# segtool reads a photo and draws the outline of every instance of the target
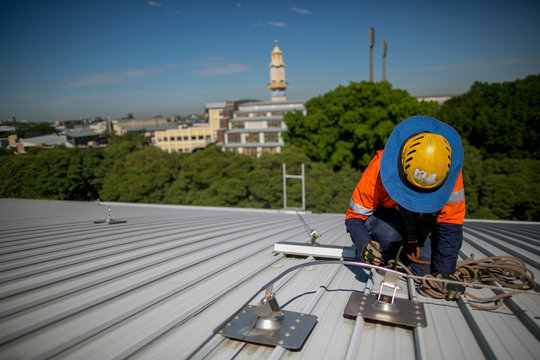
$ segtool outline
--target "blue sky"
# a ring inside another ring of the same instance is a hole
[[[0,120],[11,116],[32,121],[53,121],[97,116],[119,118],[131,112],[138,117],[204,112],[205,103],[244,98],[270,100],[268,66],[274,40],[278,40],[287,66],[288,100],[307,100],[330,91],[338,86],[369,79],[368,28],[375,27],[374,81],[382,79],[382,40],[388,41],[387,79],[396,88],[407,90],[412,95],[453,95],[466,92],[475,81],[490,82],[512,81],[533,74],[540,74],[540,1],[509,1],[395,1],[333,0],[329,1],[209,0],[140,0],[48,1],[6,0],[0,6],[0,31],[2,55],[0,59]]]

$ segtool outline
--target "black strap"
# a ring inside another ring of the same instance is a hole
[[[405,246],[410,245],[415,245],[422,246],[425,240],[431,231],[433,227],[435,220],[434,214],[421,214],[412,212],[400,206],[399,210],[403,223],[402,222],[403,229],[402,233]]]

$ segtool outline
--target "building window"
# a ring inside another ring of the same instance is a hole
[[[279,133],[272,132],[270,133],[265,133],[264,136],[264,141],[267,143],[275,143],[279,142]]]
[[[272,116],[280,116],[284,115],[284,112],[282,111],[274,111],[276,112],[272,112]]]
[[[277,120],[270,120],[272,121],[267,121],[267,127],[270,128],[280,128],[281,126],[281,121]]]
[[[247,113],[237,113],[236,115],[235,113],[235,118],[246,118],[250,115]]]
[[[228,134],[228,143],[239,143],[241,142],[241,138],[240,134]]]
[[[246,137],[246,142],[249,143],[258,143],[259,141],[259,134],[257,133],[248,133]]]
[[[177,141],[181,141],[182,139],[182,137],[181,136],[177,136],[176,140],[177,138]]]
[[[257,156],[257,149],[255,148],[245,148],[244,146],[243,150],[243,154],[251,156]]]
[[[275,147],[263,147],[262,150],[262,154],[273,154],[277,153],[277,148]]]
[[[239,122],[231,122],[231,129],[241,129],[245,128],[245,122],[241,121]]]
[[[188,136],[184,136],[183,139],[184,141],[188,141],[189,139],[189,137]]]
[[[198,138],[199,140],[203,140],[204,138],[204,136],[203,135],[199,135]]]
[[[196,136],[191,136],[191,140],[196,140]]]
[[[267,113],[265,112],[259,112],[254,115],[257,117],[263,117],[267,116]]]

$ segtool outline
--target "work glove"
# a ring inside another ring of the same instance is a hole
[[[447,291],[446,298],[448,300],[458,300],[462,294],[466,291],[465,285],[456,284],[452,283],[444,283],[443,287]],[[456,276],[447,272],[438,272],[433,276],[437,279],[442,279],[446,280],[459,281]]]
[[[363,244],[360,249],[360,253],[362,260],[366,263],[376,265],[380,265],[383,260],[381,252],[381,248],[380,244],[376,241],[371,240]]]

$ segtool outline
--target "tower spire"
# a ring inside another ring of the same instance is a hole
[[[271,101],[286,101],[285,91],[288,86],[285,80],[285,69],[286,65],[283,61],[283,52],[279,49],[277,40],[275,40],[275,46],[271,54],[271,62],[269,66],[270,72],[270,83],[268,87],[271,91]]]

